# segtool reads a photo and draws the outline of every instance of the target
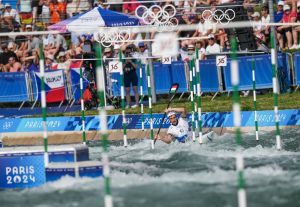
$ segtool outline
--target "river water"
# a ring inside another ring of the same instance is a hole
[[[175,143],[168,145],[157,141],[156,150],[150,150],[150,142],[146,139],[141,139],[130,143],[129,147],[124,148],[120,142],[112,143],[110,150],[112,190],[115,207],[199,207],[226,207],[237,206],[237,175],[235,169],[236,144],[234,135],[226,134],[203,146],[196,143],[187,143],[183,144]],[[282,131],[283,150],[277,151],[275,147],[275,132],[260,132],[260,141],[256,142],[254,133],[243,134],[243,152],[245,160],[245,174],[247,198],[247,204],[251,207],[300,207],[300,129],[290,129]],[[56,182],[47,184],[37,188],[21,190],[0,190],[0,207],[103,207],[103,183],[101,178],[93,179],[87,178],[77,179],[66,177]],[[101,160],[101,149],[100,145],[90,146],[90,155],[93,160]]]

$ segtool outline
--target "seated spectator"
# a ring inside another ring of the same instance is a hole
[[[189,44],[191,45],[188,45],[187,52],[188,50],[187,54],[188,56],[188,60],[186,61],[190,61],[196,58],[195,53],[195,46],[193,44]]]
[[[247,10],[247,16],[249,21],[252,21],[253,19],[252,15],[254,14],[254,8],[252,7],[248,7]]]
[[[300,49],[300,44],[297,43],[299,43],[298,38],[298,34],[300,31],[300,26],[297,26],[293,27],[293,37],[294,43],[292,47],[292,49]],[[300,23],[300,1],[298,1],[297,4],[297,17],[296,22],[299,23]]]
[[[205,18],[208,19],[208,16],[206,15],[209,15],[208,12],[204,13],[202,17],[202,13],[198,15],[199,22],[198,24],[198,28],[193,35],[193,37],[203,37],[207,36],[213,32],[213,28],[212,23],[210,20],[205,20],[203,19]],[[204,15],[204,18],[203,17]]]
[[[16,10],[11,8],[11,5],[8,3],[6,3],[5,6],[5,10],[3,16],[4,20],[11,26],[12,26],[13,28],[16,23],[18,24],[20,23],[19,18],[19,16]]]
[[[206,54],[211,54],[220,53],[221,51],[220,45],[215,42],[215,39],[213,34],[209,34],[211,35],[208,35],[208,46],[206,48]]]
[[[287,46],[290,50],[292,46],[292,27],[290,26],[280,26],[278,27],[277,28],[277,36],[279,43],[280,48],[282,49],[286,48],[285,47],[283,40],[283,39],[284,34],[287,40]],[[284,5],[283,9],[284,11],[283,17],[281,21],[281,22],[286,23],[291,23],[295,22],[297,17],[297,13],[295,11],[291,11],[291,9],[289,5]]]
[[[135,13],[136,8],[141,5],[137,0],[130,0],[130,3],[124,3],[123,6],[123,13],[127,14],[134,15]]]
[[[16,58],[14,57],[10,57],[8,61],[8,65],[7,63],[6,68],[7,68],[6,71],[11,72],[17,72],[21,71],[21,63],[16,61]]]
[[[64,70],[65,74],[66,73],[69,71],[70,67],[70,60],[68,60],[67,61],[65,52],[61,52],[63,51],[59,52],[58,56],[57,57],[59,61],[58,62],[57,69],[61,69]]]
[[[25,71],[29,71],[38,72],[39,70],[39,59],[38,52],[34,51],[32,53],[28,53],[24,58],[22,66],[22,70]]]
[[[12,51],[8,50],[8,45],[6,43],[2,43],[1,45],[2,53],[0,55],[0,64],[4,65],[8,64],[8,61],[10,57],[14,57],[16,61],[17,59],[17,55]]]
[[[32,22],[32,13],[31,0],[18,0],[17,4],[16,5],[16,10],[19,15],[21,20],[21,24],[31,24]]]
[[[261,12],[262,17],[261,18],[261,23],[264,24],[270,23],[270,19],[269,10],[267,6],[263,6]],[[262,25],[261,30],[261,31],[264,35],[265,37],[269,36],[270,32],[270,26],[268,26]]]
[[[262,31],[262,23],[261,21],[259,12],[254,12],[253,16],[252,14],[253,22],[252,20],[253,28],[254,36],[255,36],[260,39],[260,40],[265,41],[265,37]]]
[[[195,46],[198,50],[199,54],[199,59],[201,60],[205,59],[205,51],[206,53],[205,48],[205,42],[201,40],[197,40],[195,44]]]
[[[54,64],[54,56],[50,54],[46,56],[45,61],[45,65],[44,69],[45,71],[49,70],[53,70],[53,67],[57,66],[55,65]]]
[[[283,11],[284,1],[278,1],[277,5],[277,9],[274,13],[274,19],[275,23],[277,23],[281,21],[284,13]]]

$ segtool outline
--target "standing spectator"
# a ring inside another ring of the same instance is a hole
[[[292,49],[292,27],[290,26],[280,26],[278,27],[277,28],[277,36],[279,43],[280,48],[283,49],[284,49],[285,46],[283,40],[283,38],[284,34],[287,40],[287,45],[289,49]],[[291,23],[295,22],[297,17],[297,13],[295,11],[291,11],[291,10],[290,6],[286,4],[283,8],[284,12],[281,22],[286,23]]]
[[[21,20],[21,24],[31,24],[32,22],[32,13],[31,0],[18,0],[17,4],[16,5],[16,10],[19,14]]]
[[[206,54],[211,54],[220,53],[221,51],[220,45],[215,42],[215,39],[213,34],[209,34],[211,35],[208,35],[208,46],[206,48]]]
[[[295,49],[300,49],[300,44],[298,44],[298,34],[300,31],[300,26],[297,26],[293,27],[293,36],[294,44],[292,48]],[[293,6],[297,6],[297,17],[296,22],[299,23],[300,23],[300,0],[299,2],[298,0],[297,5],[293,5]],[[295,4],[296,4],[296,2],[292,3]]]
[[[53,24],[57,23],[63,19],[64,19],[65,13],[65,7],[63,3],[62,2],[58,2],[58,0],[52,0],[52,1],[49,5],[50,12],[51,18],[50,23]]]
[[[38,15],[38,8],[41,6],[38,4],[42,3],[42,0],[31,0],[32,14],[32,24],[35,25]]]
[[[80,14],[78,13],[82,13],[86,11],[87,11],[92,8],[92,7],[89,0],[76,0],[76,8],[75,13]]]
[[[76,0],[68,0],[67,3],[66,10],[67,18],[69,18],[75,15],[76,15]]]
[[[126,108],[129,108],[130,106],[131,101],[130,92],[130,86],[132,85],[134,93],[135,99],[135,104],[131,106],[131,108],[135,108],[138,107],[139,103],[138,84],[138,78],[136,73],[137,65],[135,62],[135,60],[130,59],[126,59],[123,67],[124,75],[124,83],[126,94],[126,101],[127,103]],[[132,54],[132,49],[130,46],[126,46],[128,47],[125,50],[125,58],[132,58],[131,52]]]
[[[50,7],[49,9],[50,0],[40,0],[43,1],[39,3],[43,4],[40,6],[42,7],[41,10],[41,14],[42,22],[44,23],[44,27],[47,27],[49,25],[50,21]]]
[[[123,4],[123,13],[127,14],[134,15],[135,13],[136,8],[141,5],[137,0],[130,0],[130,3],[127,3]]]

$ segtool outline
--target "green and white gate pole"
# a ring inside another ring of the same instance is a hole
[[[252,56],[252,75],[253,91],[253,101],[254,111],[254,115],[255,129],[256,141],[259,141],[258,126],[258,119],[257,108],[256,91],[256,86],[255,69],[255,63],[253,55]]]
[[[189,62],[189,69],[190,85],[190,95],[191,103],[192,123],[192,138],[194,142],[196,140],[195,131],[195,113],[194,111],[195,107],[194,96],[194,92],[193,75],[193,68],[192,70],[193,66],[192,61],[191,59]]]
[[[278,92],[279,94],[278,88],[277,69],[276,61],[275,42],[275,34],[272,30],[271,35],[271,54],[272,72],[273,91],[274,101],[274,112],[275,118],[276,136],[276,146],[277,150],[281,150],[281,141],[279,123],[279,118],[278,99]]]
[[[104,176],[104,194],[105,192],[104,201],[105,207],[111,207],[113,206],[113,202],[111,193],[110,178],[110,172],[109,161],[108,152],[109,148],[107,126],[107,117],[105,107],[105,92],[104,94],[105,87],[105,83],[103,78],[105,73],[104,74],[104,70],[102,62],[102,52],[100,46],[96,46],[96,55],[97,59],[96,64],[97,87],[98,97],[100,101],[99,117],[100,123],[100,133],[103,151],[102,154],[103,176]]]
[[[153,124],[152,107],[152,102],[151,83],[150,70],[148,62],[146,66],[147,73],[147,77],[148,91],[148,96],[149,108],[150,120],[149,118],[150,126],[150,133],[151,145],[151,149],[154,149],[154,137]]]
[[[271,46],[271,54],[272,74],[273,89],[274,103],[274,114],[275,118],[276,138],[276,146],[277,150],[281,150],[281,141],[279,124],[279,120],[278,101],[278,92],[279,94],[278,88],[277,69],[277,58],[276,41],[275,34],[276,34],[275,30],[275,26],[271,26],[270,30],[271,30],[270,36]],[[274,13],[273,4],[273,0],[268,0],[269,11],[270,21],[271,23],[275,22],[274,19]]]
[[[140,98],[141,96],[140,101],[141,111],[142,127],[143,132],[144,130],[144,106],[143,101],[144,97],[143,92],[143,74],[141,61],[139,61],[139,76],[140,92]]]
[[[238,176],[238,206],[241,207],[245,207],[247,206],[246,195],[245,187],[244,172],[244,164],[243,155],[241,149],[241,143],[242,139],[240,125],[241,127],[241,112],[240,108],[239,87],[239,70],[236,51],[237,47],[235,38],[231,38],[231,59],[232,57],[231,64],[231,81],[233,88],[233,120],[235,129],[236,137],[237,148],[236,163],[236,168]]]
[[[44,163],[45,167],[47,167],[49,163],[48,148],[48,140],[47,125],[46,102],[46,97],[45,86],[44,77],[45,73],[44,64],[43,43],[39,45],[40,57],[39,61],[40,69],[41,87],[41,99],[42,113],[42,117],[43,135],[44,155]]]
[[[86,144],[86,137],[85,120],[85,110],[84,105],[83,88],[83,74],[82,67],[80,67],[80,89],[81,105],[81,113],[82,129],[82,141],[85,146]]]
[[[195,98],[197,95],[197,80],[196,75],[195,62],[195,58],[193,58],[192,61],[192,66],[193,80],[193,84],[194,100],[194,109],[195,125],[195,131],[198,127],[198,119],[196,119],[197,115],[197,103],[195,99],[197,98]]]
[[[200,69],[199,52],[198,47],[196,50],[196,59],[195,63],[196,69],[197,92],[197,114],[198,122],[199,136],[198,140],[201,145],[203,143],[202,136],[202,111],[201,94],[201,82]]]
[[[121,98],[122,114],[122,119],[123,135],[123,139],[124,147],[127,147],[128,143],[127,142],[127,131],[126,127],[127,121],[126,123],[125,107],[125,103],[124,86],[124,78],[123,65],[121,64],[122,66],[120,67],[122,67],[120,71],[121,88]],[[119,60],[122,64],[122,52],[120,48],[119,51]]]

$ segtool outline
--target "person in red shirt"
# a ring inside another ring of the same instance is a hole
[[[282,26],[277,27],[277,36],[279,43],[280,48],[284,50],[284,46],[283,37],[285,34],[287,41],[287,45],[289,49],[292,49],[292,27],[290,26],[286,26],[282,25]],[[279,22],[286,23],[291,23],[296,22],[297,14],[293,9],[292,11],[290,6],[286,4],[283,8],[284,12],[282,20]]]
[[[123,4],[123,13],[130,14],[130,15],[134,15],[135,13],[136,8],[142,4],[138,3],[136,0],[129,0],[132,2],[130,3]]]

